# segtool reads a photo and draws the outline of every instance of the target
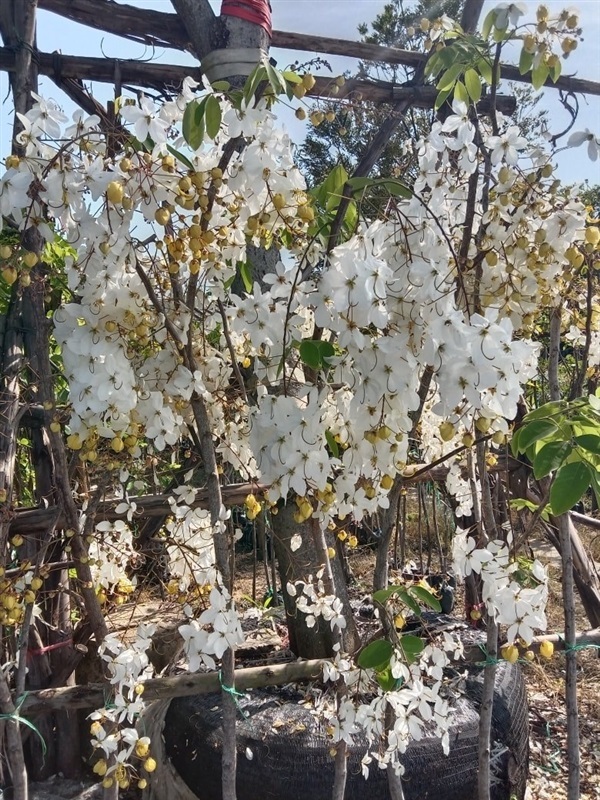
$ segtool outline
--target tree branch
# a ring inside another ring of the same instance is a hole
[[[214,25],[216,18],[208,0],[171,0],[172,4],[176,10],[179,20],[182,20],[193,50],[198,59],[202,60],[213,48],[212,42]]]
[[[131,59],[121,60],[47,53],[36,51],[35,58],[39,73],[48,76],[79,104],[91,113],[91,106],[82,94],[81,79],[114,84],[116,70],[119,70],[123,84],[152,89],[169,94],[178,91],[186,77],[190,76],[200,82],[203,73],[197,67],[155,63]],[[314,97],[323,97],[334,103],[345,100],[356,101],[358,97],[374,102],[401,102],[410,101],[411,105],[421,108],[433,108],[437,92],[434,86],[409,87],[382,81],[373,82],[355,79],[347,80],[344,86],[335,88],[330,78],[317,77],[315,86],[307,93]],[[10,48],[0,48],[0,70],[11,72],[15,71],[16,59],[14,50]],[[513,96],[499,96],[497,100],[498,110],[507,115],[514,113],[516,102]],[[478,111],[484,115],[490,111],[490,100],[484,96],[478,104]]]

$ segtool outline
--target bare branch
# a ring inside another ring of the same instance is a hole
[[[139,8],[110,0],[40,0],[39,8],[52,12],[76,22],[154,47],[166,47],[182,50],[189,49],[189,38],[183,24],[177,15]]]
[[[69,79],[86,80],[114,83],[115,77],[115,68],[119,65],[123,83],[165,91],[176,91],[181,85],[185,77],[191,76],[198,80],[202,79],[200,69],[192,67],[154,63],[136,60],[121,60],[63,55],[61,54],[36,52],[36,60],[39,73],[61,81]],[[12,73],[16,68],[16,54],[11,48],[0,48],[0,69]]]

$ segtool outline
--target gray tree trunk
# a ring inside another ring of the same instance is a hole
[[[309,575],[316,576],[317,572],[325,566],[323,555],[315,534],[316,520],[309,520],[301,524],[297,523],[293,518],[294,509],[291,503],[279,509],[272,519],[274,547],[278,562],[290,639],[290,647],[297,656],[309,659],[332,657],[333,651],[334,637],[329,624],[319,618],[315,627],[309,628],[306,624],[305,616],[297,611],[294,598],[287,592],[287,584],[300,580],[306,581]],[[343,647],[346,652],[355,652],[361,644],[350,604],[341,561],[334,557],[330,562],[335,591],[343,605],[346,628],[343,632]],[[302,537],[302,546],[293,553],[291,546],[291,539],[296,533]],[[327,543],[333,545],[333,541]]]

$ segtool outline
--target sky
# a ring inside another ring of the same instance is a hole
[[[280,30],[358,40],[357,26],[363,22],[369,22],[382,10],[385,0],[272,0],[273,27]],[[151,58],[157,62],[195,65],[192,55],[169,49],[152,52],[136,43],[73,23],[48,12],[40,11],[38,18],[38,48],[49,53],[56,49],[65,54],[118,58]],[[600,0],[581,0],[567,6],[578,10],[584,32],[584,41],[563,65],[563,72],[600,83]],[[566,151],[557,155],[558,174],[564,181],[600,183],[600,161],[593,163],[588,159],[584,149]],[[0,97],[2,101],[2,119],[0,123],[0,156],[9,153],[12,118],[12,106],[6,75],[0,73]],[[588,128],[600,136],[600,96],[580,97],[580,113],[573,130]],[[569,122],[569,117],[558,101],[556,90],[546,89],[540,106],[549,110],[552,133],[563,130]],[[48,79],[41,82],[41,93],[54,99],[70,115],[75,107]],[[270,53],[282,68],[297,60],[308,60],[313,54],[273,49]],[[356,68],[357,60],[325,55],[334,75]],[[129,0],[130,4],[159,11],[173,12],[170,0]],[[281,115],[295,141],[301,142],[306,130],[305,125],[297,122],[291,113]],[[112,96],[111,87],[97,83],[94,88],[95,97],[104,102]],[[555,0],[545,0],[552,12],[564,8],[568,4]],[[528,16],[533,18],[538,3],[527,2]],[[482,17],[498,3],[493,0],[487,0]],[[209,0],[217,14],[220,7],[220,0]]]

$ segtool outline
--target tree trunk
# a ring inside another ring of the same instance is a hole
[[[318,617],[316,626],[311,628],[306,625],[305,616],[297,611],[295,600],[287,591],[287,584],[302,580],[306,581],[309,575],[315,576],[325,565],[315,537],[315,527],[319,523],[315,520],[309,520],[299,525],[293,518],[294,509],[291,503],[280,508],[278,512],[272,519],[274,547],[278,562],[290,639],[290,647],[297,656],[308,659],[332,657],[333,653],[334,636],[329,624]],[[330,560],[332,576],[336,594],[343,604],[346,628],[343,632],[343,647],[346,652],[355,652],[360,645],[360,639],[349,602],[347,588],[340,559],[334,558]],[[291,546],[292,537],[297,534],[302,537],[302,545],[293,552]],[[326,537],[328,545],[334,542],[328,531]]]

